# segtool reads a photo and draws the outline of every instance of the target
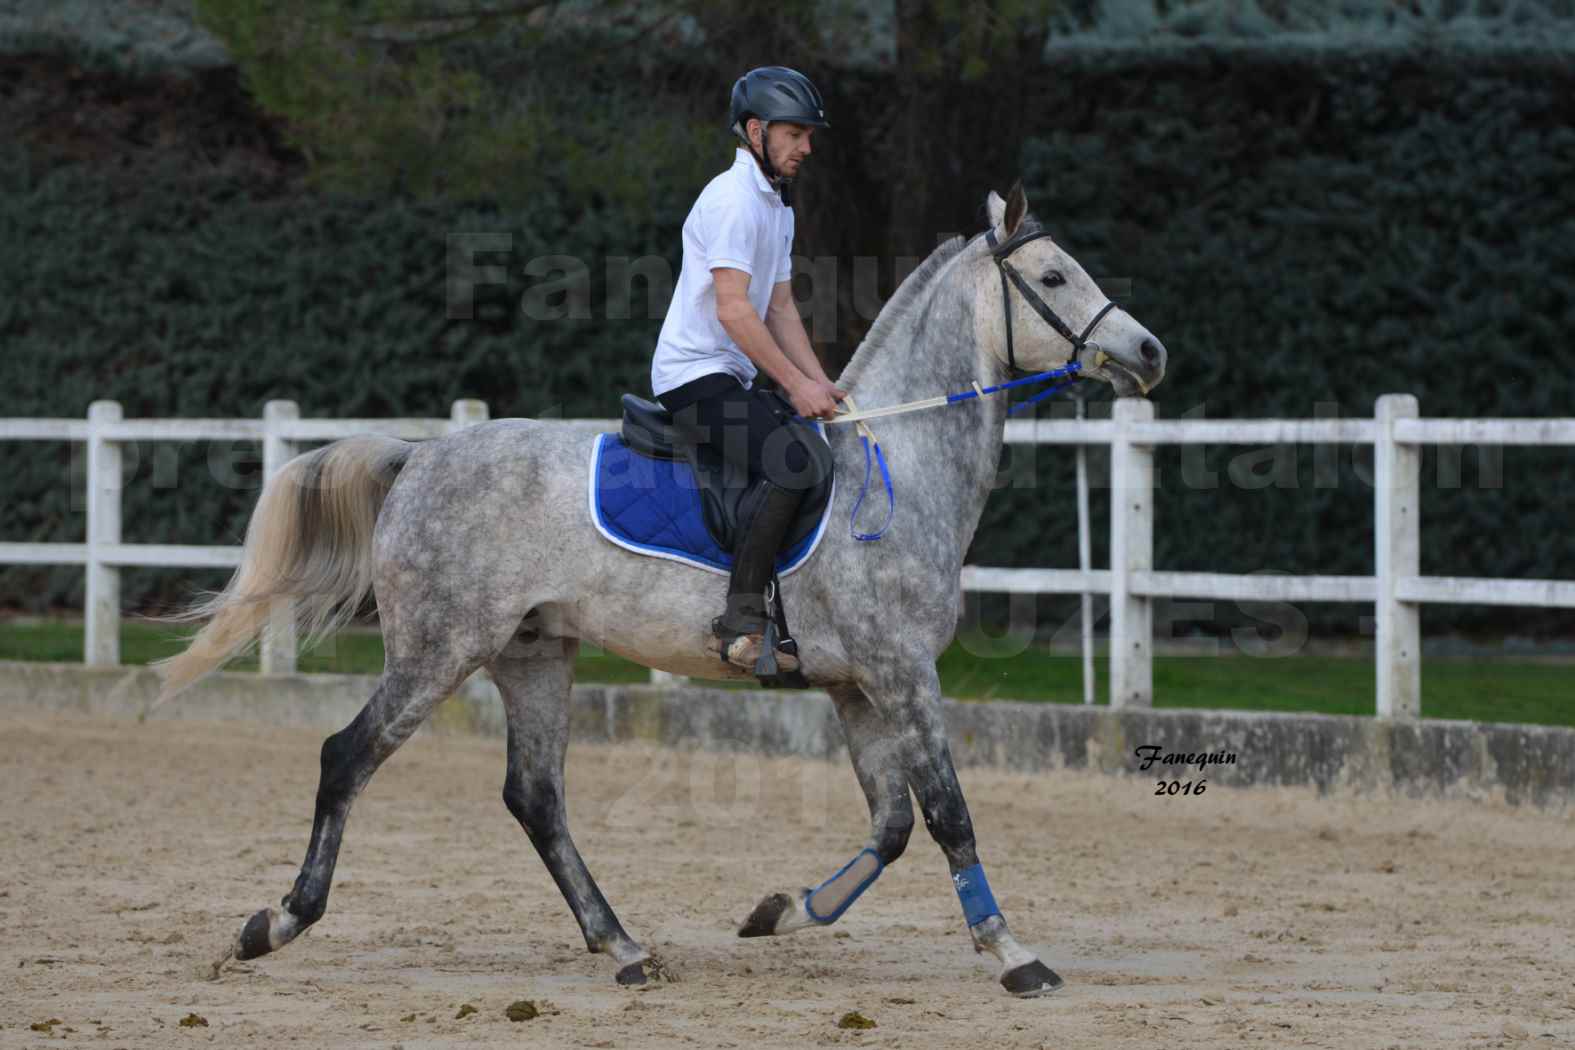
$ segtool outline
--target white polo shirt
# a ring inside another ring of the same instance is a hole
[[[710,270],[724,266],[750,274],[747,297],[764,321],[774,284],[791,278],[791,252],[794,233],[794,212],[784,205],[751,154],[738,147],[732,167],[714,178],[701,193],[684,222],[682,268],[653,357],[651,376],[653,393],[660,395],[708,374],[727,372],[735,376],[748,388],[758,370],[727,334],[717,317],[715,284]]]

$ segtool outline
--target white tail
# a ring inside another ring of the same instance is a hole
[[[154,664],[163,679],[157,707],[244,650],[266,627],[273,598],[291,597],[309,646],[350,619],[372,588],[371,537],[382,503],[414,446],[392,438],[368,436],[339,441],[291,460],[264,488],[247,529],[241,563],[225,588],[171,618],[178,622],[208,621],[183,652]]]

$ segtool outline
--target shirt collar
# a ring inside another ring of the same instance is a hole
[[[735,152],[735,158],[734,167],[746,166],[752,176],[755,187],[761,192],[773,197],[778,197],[777,191],[766,177],[759,164],[751,153],[742,147],[736,147]]]

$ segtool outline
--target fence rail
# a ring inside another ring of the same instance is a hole
[[[1420,447],[1425,444],[1575,446],[1575,419],[1421,419],[1413,395],[1393,394],[1378,398],[1374,419],[1154,420],[1151,401],[1118,399],[1110,420],[1008,421],[1005,436],[1008,443],[1111,447],[1110,569],[1087,568],[1087,471],[1078,471],[1081,569],[964,567],[961,586],[971,592],[1109,595],[1110,703],[1118,708],[1152,705],[1152,602],[1158,598],[1371,603],[1376,608],[1375,709],[1380,718],[1411,718],[1420,714],[1420,604],[1432,602],[1575,608],[1575,581],[1421,576],[1420,571]],[[1153,447],[1164,444],[1371,444],[1374,448],[1374,574],[1370,576],[1258,575],[1163,571],[1153,567]],[[240,547],[124,544],[121,534],[122,443],[137,441],[252,440],[262,444],[264,478],[272,478],[296,453],[298,444],[373,433],[409,439],[435,438],[490,418],[485,402],[454,401],[449,419],[301,419],[294,401],[268,401],[262,419],[124,419],[118,402],[95,401],[86,420],[0,419],[0,441],[78,441],[87,444],[87,543],[0,543],[0,564],[79,565],[87,572],[84,659],[90,666],[119,663],[120,569],[126,567],[229,568],[239,563]],[[265,674],[294,671],[296,650],[293,614],[285,602],[272,610],[273,633],[263,644],[260,663]],[[616,428],[616,420],[565,420],[592,432]]]

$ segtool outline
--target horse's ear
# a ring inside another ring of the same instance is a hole
[[[992,189],[988,193],[985,205],[986,213],[989,225],[993,228],[997,228],[1001,226],[1006,206],[1004,200]]]
[[[1002,223],[1004,236],[1009,239],[1017,232],[1027,212],[1026,196],[1020,178],[1014,182],[1008,196],[1005,205]]]

